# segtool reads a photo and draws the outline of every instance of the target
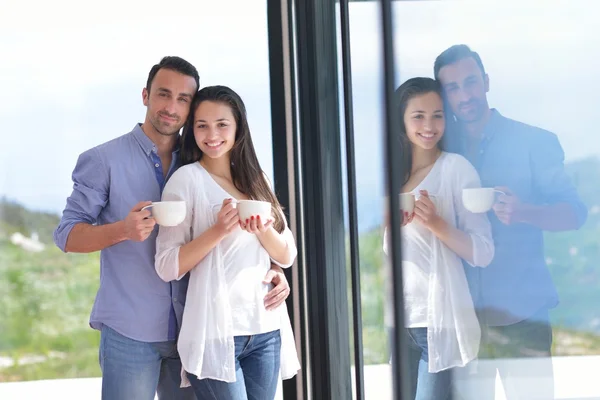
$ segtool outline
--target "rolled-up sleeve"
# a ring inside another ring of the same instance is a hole
[[[160,226],[156,242],[155,269],[160,278],[166,282],[176,280],[180,280],[185,274],[179,275],[179,252],[181,247],[192,240],[193,204],[192,191],[188,189],[189,180],[184,179],[183,174],[177,171],[167,183],[164,189],[162,197],[162,201],[186,201],[186,215],[183,222],[176,226]]]
[[[281,234],[286,244],[289,254],[289,258],[287,263],[281,263],[271,257],[271,261],[275,264],[283,268],[288,268],[292,266],[297,256],[297,248],[294,236],[290,229],[286,226]]]
[[[577,218],[577,228],[581,227],[585,222],[587,218],[588,212],[586,205],[582,202],[570,177],[567,175],[564,164],[564,152],[556,135],[542,130],[539,135],[535,135],[536,141],[532,147],[530,162],[533,173],[533,183],[535,191],[539,201],[543,204],[549,204],[568,203],[572,208]]]
[[[67,201],[60,223],[53,233],[53,238],[56,245],[64,252],[69,234],[75,225],[80,223],[95,224],[100,213],[107,203],[109,190],[109,179],[108,172],[96,147],[81,154],[78,159],[77,163],[72,175],[73,184],[73,190]]]
[[[453,173],[454,178],[453,195],[457,213],[457,222],[458,228],[470,236],[472,241],[473,253],[473,262],[467,261],[470,265],[477,267],[485,267],[489,265],[494,258],[495,248],[492,236],[490,223],[486,213],[472,213],[465,208],[462,199],[462,190],[465,188],[477,188],[481,187],[480,177],[474,167],[465,159],[461,157],[457,163],[458,168]]]
[[[283,268],[288,268],[292,266],[297,256],[297,248],[295,239],[292,233],[287,224],[284,213],[281,210],[281,215],[285,223],[285,227],[281,234],[286,244],[289,254],[289,258],[287,263],[282,263],[276,260],[271,257],[271,262]],[[263,173],[264,178],[272,191],[274,192],[273,186],[267,175]]]

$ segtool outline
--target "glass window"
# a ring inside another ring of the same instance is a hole
[[[99,254],[64,254],[53,243],[52,236],[73,186],[71,175],[79,153],[129,132],[145,115],[142,94],[150,68],[164,56],[177,55],[194,64],[199,71],[201,86],[221,84],[236,90],[245,102],[255,147],[262,166],[272,180],[272,158],[266,2],[214,2],[178,1],[169,3],[123,2],[91,10],[67,0],[14,4],[0,14],[0,49],[4,61],[0,66],[0,85],[6,91],[0,102],[1,135],[0,162],[0,382],[96,377],[100,376],[98,361],[99,333],[87,324],[99,283]],[[7,386],[0,383],[0,398],[28,397],[28,390],[45,390],[40,386]],[[99,390],[99,386],[91,383],[90,390]]]
[[[598,256],[596,220],[599,208],[594,188],[600,148],[593,135],[594,107],[600,100],[597,78],[598,30],[593,23],[596,6],[587,2],[406,2],[393,2],[394,39],[397,87],[414,77],[439,78],[446,122],[435,123],[435,110],[429,110],[427,81],[413,82],[423,93],[406,96],[424,101],[408,108],[419,106],[424,123],[410,127],[412,116],[402,115],[409,142],[401,148],[427,147],[433,136],[443,136],[444,169],[436,157],[433,164],[413,151],[412,180],[404,184],[404,191],[415,191],[417,203],[425,187],[432,203],[452,228],[468,233],[468,251],[416,217],[402,229],[405,323],[402,328],[412,348],[404,349],[411,361],[409,383],[419,382],[419,397],[450,387],[459,398],[492,399],[596,398],[600,393],[590,372],[599,363],[600,337],[597,297],[599,283],[594,262]],[[381,165],[381,136],[382,82],[380,8],[376,2],[351,3],[351,28],[354,81],[354,113],[357,147],[357,174],[361,228],[361,254],[366,397],[384,398],[382,378],[389,369],[389,352],[380,340],[371,340],[384,332],[384,302],[372,300],[385,294],[381,272],[386,270],[381,250],[383,213],[379,202],[385,195]],[[486,259],[485,229],[472,224],[483,216],[487,218],[494,247],[494,258]],[[427,311],[462,326],[460,330],[427,318]],[[495,188],[502,192],[484,191],[462,192],[475,187]],[[458,301],[452,313],[448,314],[448,301]],[[458,254],[462,265],[447,260]],[[440,67],[437,76],[433,75],[436,58]],[[453,276],[440,269],[457,268]],[[452,290],[470,294],[452,297]],[[377,388],[369,391],[369,378]],[[379,370],[370,379],[368,370]],[[438,245],[438,258],[431,259]],[[465,364],[465,368],[444,368]]]

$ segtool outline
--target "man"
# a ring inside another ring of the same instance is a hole
[[[131,132],[87,151],[80,155],[73,173],[74,189],[69,198],[60,223],[54,234],[55,244],[65,252],[86,253],[101,250],[100,285],[90,317],[90,326],[101,331],[99,358],[102,371],[102,398],[113,400],[153,400],[156,392],[160,399],[195,399],[191,388],[179,389],[181,365],[177,351],[176,339],[181,323],[188,281],[187,276],[180,280],[166,283],[156,275],[154,266],[156,227],[150,211],[141,209],[153,201],[159,201],[166,181],[178,167],[179,132],[188,116],[191,102],[199,87],[199,76],[195,67],[179,57],[165,57],[151,69],[142,97],[147,110],[144,123],[136,125]],[[289,293],[289,286],[281,270],[274,266],[264,279],[276,285],[265,298],[266,308],[275,308],[283,302]]]
[[[490,81],[478,54],[465,45],[454,45],[437,56],[434,66],[434,77],[441,83],[449,115],[448,150],[463,154],[477,169],[484,187],[495,187],[502,192],[489,216],[496,248],[494,261],[485,269],[467,268],[469,282],[482,327],[481,360],[478,366],[478,376],[465,378],[477,381],[477,392],[468,393],[478,399],[493,399],[496,370],[500,373],[508,399],[553,399],[553,376],[551,356],[552,333],[548,310],[558,305],[558,296],[545,262],[543,236],[543,231],[562,231],[580,229],[587,217],[587,211],[565,171],[563,150],[556,136],[548,131],[506,118],[496,110],[489,107],[486,94],[489,90]],[[521,361],[519,371],[496,359],[539,357],[534,367],[527,367]]]

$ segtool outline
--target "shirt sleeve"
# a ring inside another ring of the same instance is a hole
[[[495,249],[491,231],[491,225],[486,213],[472,213],[465,208],[462,199],[462,190],[465,188],[476,188],[481,187],[480,177],[474,167],[464,158],[461,157],[457,159],[457,168],[452,172],[454,185],[453,186],[453,198],[456,209],[458,228],[470,236],[472,243],[473,251],[472,262],[466,261],[471,265],[475,267],[485,267],[490,264],[494,257]]]
[[[556,135],[549,132],[544,132],[535,138],[537,139],[533,144],[530,157],[531,166],[533,174],[533,181],[534,189],[539,201],[543,204],[548,204],[567,203],[571,206],[577,217],[579,228],[583,225],[587,218],[588,212],[587,208],[580,198],[574,185],[566,172],[564,164],[564,152]]]
[[[176,226],[159,226],[158,234],[156,244],[155,269],[160,278],[167,282],[175,280],[180,280],[185,274],[179,275],[179,252],[181,247],[192,240],[192,231],[194,196],[193,198],[192,182],[197,183],[197,179],[193,181],[191,177],[185,175],[181,169],[173,174],[165,186],[162,197],[162,201],[186,201],[186,215],[182,223]]]
[[[67,201],[60,223],[53,233],[53,238],[56,245],[64,252],[69,234],[75,225],[80,223],[95,224],[99,215],[107,203],[109,194],[109,184],[110,180],[107,169],[102,161],[98,148],[93,148],[81,154],[79,157],[72,175],[73,184],[73,190]]]
[[[297,248],[293,234],[286,224],[285,229],[281,234],[286,244],[287,249],[290,253],[290,259],[289,263],[281,263],[277,261],[271,257],[271,262],[283,268],[288,268],[292,266],[297,256]]]
[[[285,228],[281,234],[286,244],[287,249],[290,251],[290,262],[284,264],[277,261],[271,257],[271,262],[283,268],[288,268],[292,266],[297,256],[297,248],[295,239],[291,231],[288,226],[285,216],[282,210],[281,213],[282,217],[285,224]],[[274,192],[273,186],[267,175],[263,171],[263,175],[270,188]]]

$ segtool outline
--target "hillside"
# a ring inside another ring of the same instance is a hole
[[[39,235],[40,241],[47,244],[52,243],[52,233],[56,227],[59,221],[59,216],[51,213],[43,212],[32,212],[21,205],[2,196],[0,199],[0,239],[5,238],[15,232],[19,232],[28,236],[35,232]]]
[[[66,255],[51,245],[39,253],[28,253],[4,239],[0,239],[0,322],[0,381],[99,376],[98,355],[99,334],[89,328],[87,321],[98,285],[99,267],[99,254]],[[24,365],[11,365],[18,359]]]

